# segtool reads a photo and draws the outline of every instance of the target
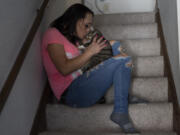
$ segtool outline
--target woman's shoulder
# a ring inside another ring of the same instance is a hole
[[[56,38],[63,40],[65,40],[65,37],[64,36],[58,29],[54,28],[48,28],[45,32],[43,37],[47,39],[51,38],[55,39]]]
[[[53,43],[60,44],[64,44],[65,38],[61,33],[60,31],[59,33],[59,30],[55,28],[48,28],[44,33],[42,38],[42,42],[46,47],[48,43],[49,44],[55,44]]]
[[[62,34],[58,29],[54,28],[49,28],[45,31],[45,35],[52,35],[50,34],[57,35],[61,35],[62,37]]]

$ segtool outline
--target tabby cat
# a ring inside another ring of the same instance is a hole
[[[89,70],[105,60],[106,60],[111,57],[113,56],[112,49],[112,48],[108,40],[106,40],[106,42],[107,46],[101,50],[98,54],[94,55],[87,64],[83,66],[81,70],[84,72],[88,71]],[[87,34],[86,38],[87,42],[84,44],[81,43],[80,47],[79,45],[79,49],[83,52],[85,48],[89,46],[91,43],[94,37],[97,35],[97,40],[101,37],[103,36],[101,32],[99,30],[92,28],[91,27],[91,31]],[[105,40],[104,36],[102,41]]]

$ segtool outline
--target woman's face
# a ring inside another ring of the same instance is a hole
[[[78,20],[76,26],[76,34],[80,39],[84,39],[87,34],[90,30],[92,26],[93,16],[91,13],[87,13],[85,17],[85,18]]]

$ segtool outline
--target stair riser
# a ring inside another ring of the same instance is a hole
[[[92,107],[80,109],[75,108],[75,109],[67,107],[68,106],[55,107],[49,106],[47,110],[47,126],[48,130],[53,131],[51,130],[57,131],[55,130],[66,131],[75,131],[73,132],[82,131],[90,132],[97,131],[109,131],[114,132],[112,131],[120,132],[121,130],[118,125],[117,125],[110,120],[109,117],[112,111],[113,107],[112,105],[97,105]],[[141,130],[164,131],[172,131],[172,111],[173,109],[171,104],[153,104],[149,105],[145,104],[140,104],[138,105],[130,105],[129,110],[130,115],[135,125],[135,127]]]
[[[132,120],[133,120],[136,127],[136,128],[145,130],[156,131],[169,131],[173,129],[173,109],[172,104],[166,105],[167,104],[162,105],[162,104],[149,106],[146,104],[137,106],[131,106],[129,110],[130,115],[132,116]]]
[[[98,26],[98,28],[103,34],[106,38],[110,40],[111,39],[117,40],[122,39],[134,39],[151,38],[156,38],[158,37],[157,24],[143,24],[141,25],[109,25],[105,26],[107,25]]]
[[[120,41],[122,45],[126,50],[128,55],[133,56],[160,56],[160,42],[159,38],[154,38],[156,39],[150,39],[134,40],[124,40]]]
[[[132,93],[132,95],[134,95],[143,99],[145,99],[150,102],[167,102],[168,100],[168,82],[167,78],[135,78],[132,80],[132,84],[131,88],[130,93]],[[113,103],[114,101],[114,90],[113,85],[108,91],[105,96],[106,102],[109,103]]]
[[[138,57],[135,59],[133,59],[134,67],[132,71],[133,71],[133,76],[142,77],[157,77],[164,76],[164,61],[162,56],[158,57]]]
[[[155,21],[155,13],[143,13],[141,14],[113,14],[99,15],[95,15],[94,18],[94,24],[95,26],[104,24],[108,25],[111,24],[109,25],[116,24],[114,25],[121,24],[137,24],[141,23],[139,24],[146,23],[154,23]]]

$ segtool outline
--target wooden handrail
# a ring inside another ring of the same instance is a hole
[[[41,5],[40,9],[37,10],[37,15],[33,24],[26,38],[20,51],[10,72],[2,88],[0,95],[0,115],[6,102],[11,91],[15,81],[21,68],[25,58],[31,45],[38,28],[42,20],[44,13],[46,7],[49,1],[50,0],[44,0],[43,4]]]

